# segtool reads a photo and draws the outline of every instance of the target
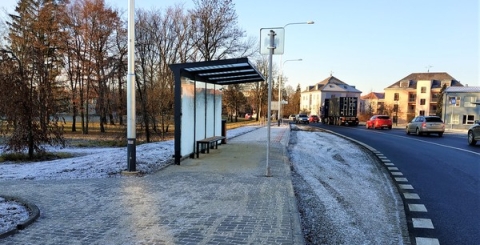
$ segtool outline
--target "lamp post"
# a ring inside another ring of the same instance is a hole
[[[129,0],[128,5],[128,63],[127,86],[127,171],[134,173],[136,172],[136,113],[135,102],[135,75],[134,71],[135,65],[135,52],[134,54],[135,46],[135,39],[134,32],[135,34],[134,11],[134,6],[135,0]]]
[[[288,59],[290,60],[286,60],[282,63],[281,70],[281,76],[279,80],[278,91],[278,99],[279,103],[278,108],[278,126],[280,126],[282,119],[282,112],[281,114],[282,109],[282,105],[281,90],[281,86],[283,82],[283,68],[286,62],[293,61],[302,61],[302,59]]]
[[[280,91],[281,91],[280,86],[280,82],[279,85],[279,103],[278,110],[279,108],[278,117],[278,125],[279,127],[282,120],[281,113],[281,101],[280,96],[281,98]],[[287,26],[292,25],[310,24],[314,24],[316,22],[312,21],[308,21],[304,22],[296,22],[288,23],[283,26],[283,28],[284,30]],[[302,61],[302,59],[295,59],[293,60],[287,60],[282,63],[281,72],[281,79],[283,79],[283,67],[286,61]],[[282,54],[280,57],[280,62],[282,62],[283,56]]]

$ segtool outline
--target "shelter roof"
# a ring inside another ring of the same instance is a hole
[[[169,65],[175,76],[179,75],[195,81],[197,81],[219,85],[224,85],[244,83],[265,81],[265,79],[261,73],[249,62],[248,58],[237,58],[233,59],[229,59],[212,61],[197,62],[176,64]]]

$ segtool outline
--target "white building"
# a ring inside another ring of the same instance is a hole
[[[320,115],[320,110],[323,105],[325,99],[340,97],[355,97],[359,98],[362,92],[357,89],[353,86],[347,84],[332,75],[324,80],[312,86],[308,86],[301,94],[300,105],[300,110],[309,114],[314,115]]]

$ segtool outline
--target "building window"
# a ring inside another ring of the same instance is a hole
[[[399,93],[395,93],[394,96],[394,101],[399,101]]]
[[[459,107],[460,105],[460,99],[462,98],[453,96],[451,97],[449,97],[449,99],[448,104],[450,105],[454,105],[455,107]]]
[[[425,99],[420,99],[420,105],[425,105],[426,101]]]
[[[452,114],[451,119],[451,123],[454,124],[459,124],[459,115]]]
[[[415,102],[416,98],[416,94],[412,93],[409,93],[409,102]]]
[[[426,93],[426,87],[421,87],[421,93]]]
[[[464,100],[464,107],[477,107],[475,106],[477,105],[472,103],[476,102],[476,97],[470,96],[469,97],[465,97]]]
[[[420,110],[419,114],[421,115],[419,116],[424,116],[425,115],[425,111],[424,110]]]
[[[475,122],[474,117],[475,119],[474,115],[463,115],[463,118],[462,123],[465,124],[474,124],[474,120]]]

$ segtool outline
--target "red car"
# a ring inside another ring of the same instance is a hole
[[[373,115],[366,123],[366,128],[368,129],[372,128],[376,129],[378,128],[382,129],[385,128],[392,129],[392,121],[388,115]]]
[[[310,123],[318,123],[319,121],[319,117],[316,115],[310,115],[308,120],[309,120]]]

